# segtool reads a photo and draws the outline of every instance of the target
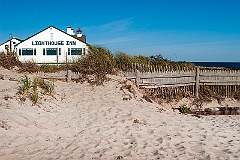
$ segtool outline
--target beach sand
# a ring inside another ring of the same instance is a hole
[[[170,107],[179,107],[178,105],[185,102],[181,101],[176,104],[161,104],[151,103],[144,100],[136,88],[133,94],[123,87],[131,82],[126,81],[125,77],[111,76],[111,81],[107,82],[102,86],[92,86],[86,82],[82,84],[73,82],[68,83],[59,81],[54,82],[55,88],[55,93],[54,97],[48,96],[43,96],[39,103],[35,105],[27,98],[26,100],[21,96],[17,94],[17,87],[19,84],[13,79],[19,79],[22,75],[16,73],[8,70],[0,69],[0,75],[4,75],[4,80],[0,80],[0,160],[25,159],[32,159],[36,160],[41,159],[111,159],[136,159],[140,160],[159,159],[181,159],[185,160],[200,159],[233,159],[240,160],[240,116],[228,116],[224,115],[214,116],[202,116],[199,118],[194,116],[181,114],[177,111],[173,111]],[[240,106],[238,101],[230,105],[236,105]]]

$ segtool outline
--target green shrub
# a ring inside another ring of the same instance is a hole
[[[30,93],[29,97],[31,101],[32,99],[33,104],[36,105],[39,99],[38,92],[37,91],[33,91],[33,93]]]
[[[98,85],[103,83],[107,78],[106,77],[107,74],[115,74],[116,70],[116,63],[113,54],[107,49],[102,47],[90,46],[89,45],[89,50],[87,55],[86,56],[79,59],[69,66],[72,71],[75,72],[79,72],[84,75],[92,75],[95,77],[93,83]]]
[[[153,65],[167,65],[172,61],[170,61],[166,59],[160,54],[157,55],[151,56],[150,55],[150,60]]]
[[[16,66],[17,67],[21,67],[22,65],[22,63],[18,60],[16,56],[12,54],[11,55],[7,55],[3,53],[0,53],[0,66],[7,69],[12,69]]]
[[[51,96],[55,95],[54,94],[54,83],[52,82],[47,81],[43,81],[43,85],[42,83],[41,87],[44,91],[45,93]]]
[[[47,73],[47,72],[52,73],[63,70],[66,70],[66,65],[59,65],[45,64],[41,64],[39,68],[40,71]]]
[[[43,79],[41,78],[35,78],[35,80],[38,85],[43,91],[43,93],[48,95],[53,96],[54,94],[54,83]]]
[[[189,108],[185,105],[180,106],[178,109],[180,112],[180,113],[187,114],[190,112],[190,108]]]
[[[44,79],[40,78],[35,78],[32,83],[30,77],[29,79],[26,75],[18,82],[22,85],[20,86],[19,87],[19,93],[25,95],[31,99],[29,100],[33,100],[32,101],[35,106],[39,100],[39,90],[38,86],[39,87],[44,91],[40,93],[45,94],[52,96],[54,95],[54,83],[48,81],[44,81]]]
[[[31,87],[31,79],[27,77],[27,75],[24,76],[24,77],[19,80],[19,83],[23,85],[19,87],[19,92],[20,94],[24,94],[24,95],[28,94],[29,90]]]
[[[133,59],[134,63],[143,64],[147,65],[151,63],[150,58],[142,55],[138,55],[140,56],[133,56]]]
[[[32,83],[31,87],[33,88],[33,91],[37,91],[38,81],[36,77]]]
[[[115,56],[115,60],[119,68],[124,71],[131,69],[131,67],[134,62],[134,61],[133,57],[122,52],[117,52]]]
[[[31,61],[28,61],[23,63],[22,62],[21,66],[18,71],[21,73],[24,72],[32,73],[39,72],[39,67],[35,62]]]

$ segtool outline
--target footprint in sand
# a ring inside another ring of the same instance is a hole
[[[185,149],[184,145],[181,145],[181,143],[179,143],[175,145],[177,149],[177,150],[181,151],[185,151],[186,147]]]
[[[161,145],[163,142],[163,138],[161,137],[159,138],[157,138],[156,141],[158,141]]]
[[[131,138],[129,141],[130,144],[134,144],[136,141],[136,139],[135,138]]]
[[[204,154],[205,152],[205,150],[200,146],[194,146],[190,147],[191,150],[196,153]]]

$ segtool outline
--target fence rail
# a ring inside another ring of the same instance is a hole
[[[56,79],[70,81],[73,79],[75,79],[79,78],[81,74],[77,72],[73,72],[70,70],[66,70],[68,71],[64,71],[53,73],[48,73],[40,72],[36,73],[36,76],[46,79]]]
[[[192,70],[168,71],[170,70],[165,71],[157,70],[150,72],[140,72],[139,70],[135,70],[131,72],[125,72],[120,73],[129,79],[134,80],[139,87],[150,89],[156,89],[156,92],[160,92],[165,95],[168,91],[170,96],[182,92],[180,93],[195,95],[197,98],[200,91],[206,89],[205,85],[211,90],[223,94],[228,97],[235,96],[237,95],[240,100],[240,70],[233,70],[223,69],[213,70],[196,68],[196,70]],[[59,79],[70,82],[73,79],[77,79],[82,75],[79,73],[75,73],[68,70],[67,72],[65,71],[54,73],[44,73],[42,72],[36,73],[36,75],[45,79]],[[3,77],[8,78],[8,74]]]
[[[214,71],[208,70],[202,70],[200,73],[200,80],[199,78],[200,83],[210,85],[240,85],[240,71],[238,70],[218,70]]]
[[[140,72],[137,70],[134,72],[124,72],[123,74],[128,78],[135,81],[138,86],[146,88],[155,88],[174,87],[191,86],[193,87],[189,87],[193,90],[195,96],[198,97],[199,89],[202,89],[202,86],[225,86],[217,89],[223,91],[223,87],[226,94],[226,95],[230,95],[232,91],[233,92],[238,92],[238,94],[240,94],[240,90],[238,89],[240,85],[240,70],[235,70],[223,69],[213,70],[196,68],[196,70],[178,71],[169,71],[147,72]]]
[[[139,86],[151,85],[156,86],[168,85],[172,85],[187,84],[192,85],[192,83],[196,83],[196,80],[197,70],[195,71],[185,71],[187,72],[181,71],[177,71],[157,72],[138,72],[140,71],[132,72],[124,72],[123,74],[130,79],[135,79],[139,78]],[[218,85],[226,84],[229,85],[240,85],[240,71],[238,70],[233,70],[235,71],[229,70],[217,70],[213,71],[209,70],[199,70],[199,84]]]

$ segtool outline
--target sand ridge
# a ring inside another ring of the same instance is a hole
[[[23,103],[17,93],[17,87],[18,85],[16,81],[0,80],[0,158],[3,159],[104,159],[239,159],[240,155],[240,116],[203,116],[200,118],[188,115],[184,115],[171,111],[168,107],[154,103],[150,103],[141,98],[141,93],[137,92],[133,94],[123,87],[125,85],[126,79],[122,77],[112,77],[111,81],[105,83],[104,86],[98,86],[94,87],[86,83],[81,84],[72,82],[68,83],[59,81],[55,81],[55,98],[46,96],[41,101],[40,107],[32,105],[31,101],[27,99]],[[127,96],[132,98],[123,100]]]

